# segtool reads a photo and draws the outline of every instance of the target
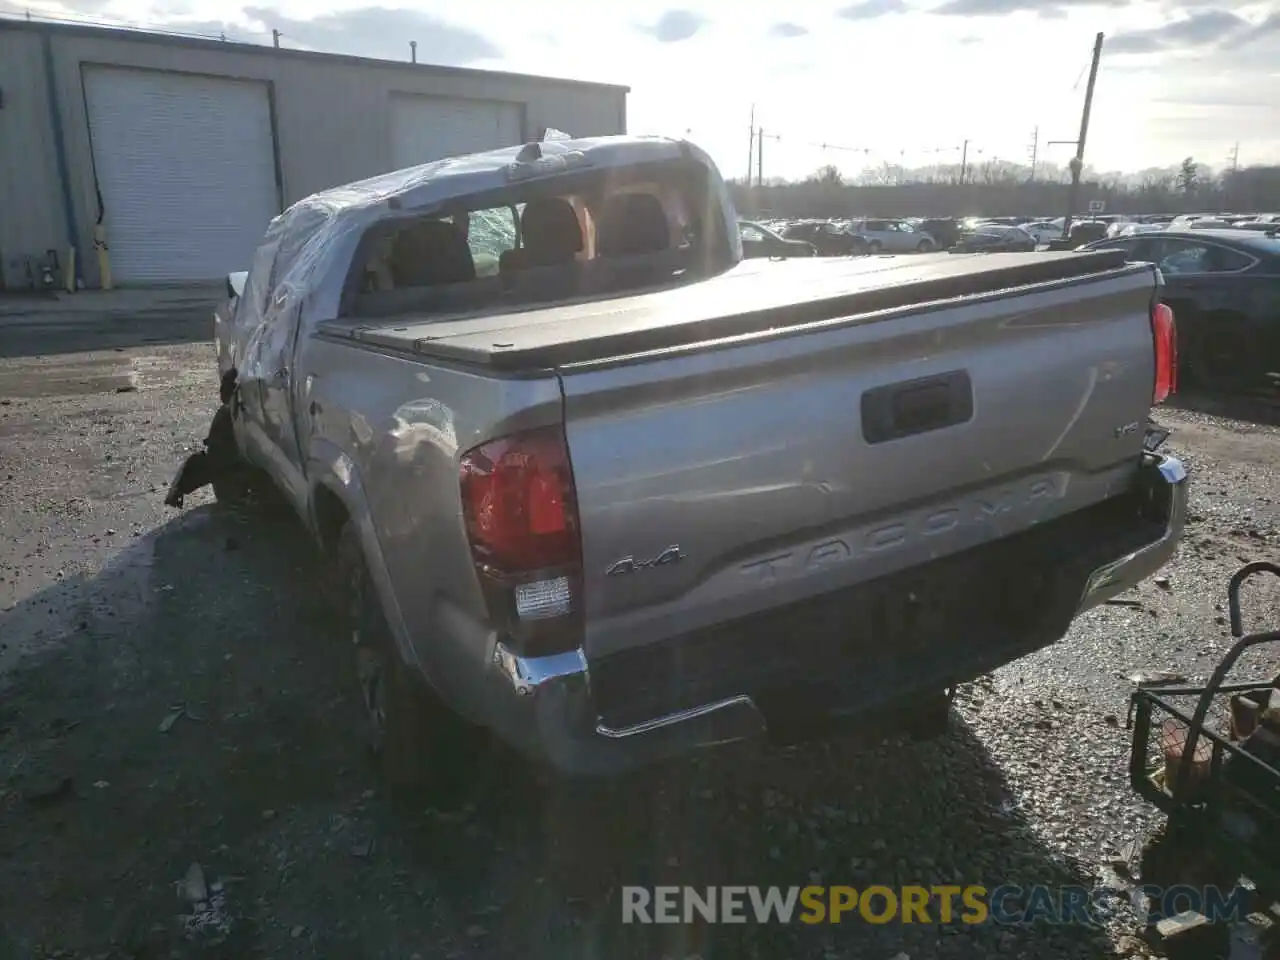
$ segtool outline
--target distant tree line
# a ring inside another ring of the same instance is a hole
[[[802,181],[766,181],[762,186],[730,181],[730,188],[739,213],[746,217],[808,217],[1005,216],[1058,217],[1067,213],[1069,176],[1060,166],[1039,165],[1033,178],[1031,168],[994,160],[962,168],[958,165],[906,169],[887,164],[847,180],[835,166],[823,167]],[[1100,173],[1085,167],[1075,216],[1087,214],[1088,201],[1103,200],[1107,214],[1170,214],[1204,212],[1280,212],[1280,166],[1254,166],[1216,173],[1187,158],[1176,167],[1151,169],[1133,173]]]

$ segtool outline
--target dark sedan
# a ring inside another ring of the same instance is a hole
[[[948,249],[957,241],[962,231],[962,222],[954,218],[928,218],[916,224],[916,229],[933,237],[939,249]]]
[[[953,253],[998,252],[1033,251],[1038,247],[1032,235],[1018,227],[991,223],[980,224],[969,230],[962,231],[949,251]]]
[[[841,256],[868,253],[868,245],[863,238],[852,233],[842,225],[826,221],[803,221],[787,225],[782,232],[783,237],[790,240],[800,240],[813,245],[820,256]]]
[[[771,258],[812,257],[817,254],[813,245],[805,241],[787,239],[758,223],[747,221],[739,221],[744,258]]]
[[[1214,390],[1276,390],[1280,385],[1280,237],[1262,231],[1204,229],[1160,232],[1105,240],[1089,245],[1086,249],[1125,249],[1132,260],[1155,262],[1165,279],[1163,298],[1174,310],[1178,331],[1180,375],[1192,382]]]

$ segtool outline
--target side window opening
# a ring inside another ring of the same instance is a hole
[[[399,313],[456,313],[591,294],[605,294],[681,277],[690,266],[714,263],[708,245],[725,243],[714,223],[705,223],[709,184],[682,165],[671,164],[604,176],[599,173],[555,182],[535,182],[489,194],[410,219],[381,221],[366,234],[342,309],[342,316],[387,316]]]

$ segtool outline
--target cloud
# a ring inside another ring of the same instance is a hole
[[[837,15],[844,19],[857,21],[875,19],[887,15],[907,12],[908,7],[904,0],[860,0],[839,10]]]
[[[1145,54],[1174,49],[1183,49],[1209,46],[1250,32],[1251,24],[1236,15],[1224,10],[1205,10],[1157,27],[1118,33],[1107,40],[1105,48],[1110,53]]]
[[[323,14],[309,19],[291,18],[267,7],[251,6],[243,8],[245,16],[266,26],[267,30],[278,29],[289,45],[298,45],[318,50],[362,56],[407,59],[409,40],[417,40],[419,61],[438,64],[459,65],[496,58],[502,55],[498,47],[479,32],[451,24],[415,10],[377,7],[366,7]]]
[[[640,29],[663,43],[672,43],[686,40],[694,36],[705,24],[706,20],[698,14],[684,9],[672,9],[663,13],[656,22]]]
[[[775,24],[769,29],[770,36],[783,39],[800,37],[809,34],[808,28],[798,24],[790,22],[780,22]]]
[[[1130,0],[1051,0],[1047,2],[1040,0],[947,0],[939,6],[932,8],[929,12],[945,16],[1001,16],[1019,12],[1033,12],[1046,19],[1063,17],[1068,9],[1094,6],[1117,7],[1125,6]]]
[[[420,62],[447,65],[463,65],[503,58],[503,51],[483,33],[410,9],[369,6],[320,14],[310,18],[297,18],[267,6],[232,7],[221,19],[201,19],[189,16],[192,7],[188,0],[152,0],[147,14],[137,21],[117,13],[114,0],[63,0],[63,9],[57,16],[75,20],[91,17],[97,22],[159,29],[166,32],[243,42],[270,43],[272,28],[281,31],[282,46],[340,54],[399,60],[409,59],[409,40],[417,41]],[[21,0],[0,0],[0,10],[14,6]]]

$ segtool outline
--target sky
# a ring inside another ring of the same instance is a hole
[[[1086,150],[1086,164],[1103,171],[1175,166],[1187,155],[1212,168],[1224,168],[1237,148],[1239,165],[1280,161],[1280,0],[1201,5],[1194,0],[793,0],[783,5],[748,0],[677,0],[674,6],[625,0],[489,0],[471,4],[426,0],[404,6],[353,6],[337,0],[262,0],[243,6],[233,0],[0,0],[0,11],[80,18],[269,43],[272,27],[282,31],[282,46],[408,60],[408,40],[417,40],[420,61],[628,84],[628,132],[686,136],[709,151],[728,177],[745,175],[752,118],[764,131],[764,176],[798,178],[831,163],[850,176],[868,165],[958,163],[966,140],[971,164],[993,159],[1026,164],[1038,132],[1038,160],[1064,164],[1073,152],[1078,131],[1094,36],[1106,34]]]

